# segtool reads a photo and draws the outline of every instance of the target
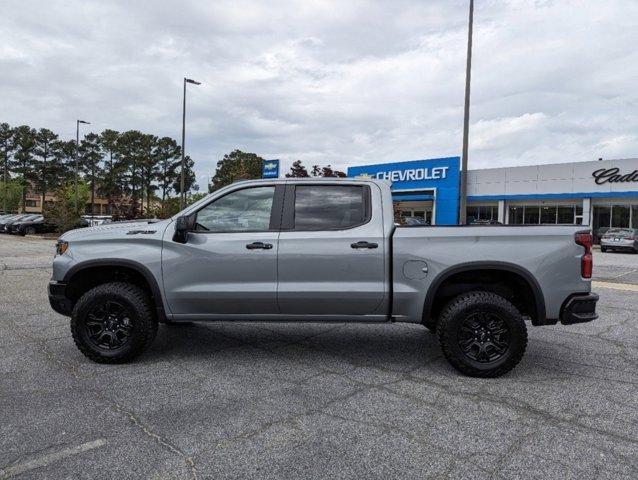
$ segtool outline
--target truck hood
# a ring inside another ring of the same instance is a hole
[[[131,222],[106,224],[92,227],[87,227],[71,230],[63,234],[60,239],[66,241],[83,240],[101,240],[113,238],[120,238],[137,235],[144,236],[154,236],[158,234],[162,234],[165,229],[173,220],[169,219],[155,222]]]

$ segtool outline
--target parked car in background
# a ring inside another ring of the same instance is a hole
[[[41,216],[34,219],[25,221],[19,221],[14,223],[11,227],[11,234],[17,234],[23,236],[28,235],[32,235],[38,233],[49,233],[55,231],[55,226],[49,223]]]
[[[421,225],[419,226],[430,225],[421,217],[402,216],[404,217],[401,217],[401,225],[407,225],[405,226],[416,225]]]
[[[638,229],[622,228],[610,228],[601,236],[601,251],[605,252],[609,250],[620,250],[631,251],[638,254]]]
[[[103,224],[112,222],[112,215],[84,215],[80,218],[86,223],[86,226],[98,226]]]
[[[11,227],[15,222],[22,221],[31,220],[41,215],[38,214],[19,214],[12,217],[0,221],[0,233],[10,233]]]
[[[475,219],[470,222],[470,225],[502,225],[502,223],[496,220],[484,219]]]

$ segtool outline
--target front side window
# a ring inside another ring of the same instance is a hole
[[[270,227],[270,220],[275,190],[274,186],[248,188],[230,193],[216,200],[197,212],[195,232],[231,232],[254,231],[268,231]]]
[[[295,187],[294,229],[299,230],[325,230],[346,229],[365,223],[366,219],[364,196],[365,192],[363,186],[337,185],[333,186],[325,185],[300,185]]]

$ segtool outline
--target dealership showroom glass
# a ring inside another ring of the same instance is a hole
[[[608,228],[638,228],[638,159],[619,159],[527,166],[480,169],[468,171],[468,191],[467,214],[468,221],[497,221],[504,224],[581,224],[591,226],[597,241]],[[347,172],[349,177],[385,179],[391,182],[396,211],[404,218],[410,217],[421,219],[433,225],[452,225],[458,223],[460,183],[459,156],[350,167]]]

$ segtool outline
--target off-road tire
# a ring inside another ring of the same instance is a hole
[[[492,378],[500,376],[512,370],[520,361],[524,355],[527,344],[527,331],[525,323],[520,313],[514,305],[504,298],[494,293],[482,291],[475,291],[462,294],[454,298],[445,306],[440,315],[437,325],[437,332],[442,350],[447,360],[456,369],[467,376],[486,378]],[[508,329],[508,347],[499,359],[492,361],[480,362],[472,359],[461,349],[460,342],[461,330],[466,320],[480,313],[488,315],[496,315]]]
[[[158,324],[152,303],[145,291],[136,285],[124,282],[113,282],[100,285],[86,292],[77,302],[73,310],[70,323],[73,339],[77,347],[86,357],[95,362],[112,364],[128,362],[142,353],[152,344],[157,332]],[[125,307],[129,314],[132,327],[126,343],[122,347],[112,350],[107,350],[96,345],[89,339],[85,325],[89,314],[95,306],[107,300],[117,302]]]

